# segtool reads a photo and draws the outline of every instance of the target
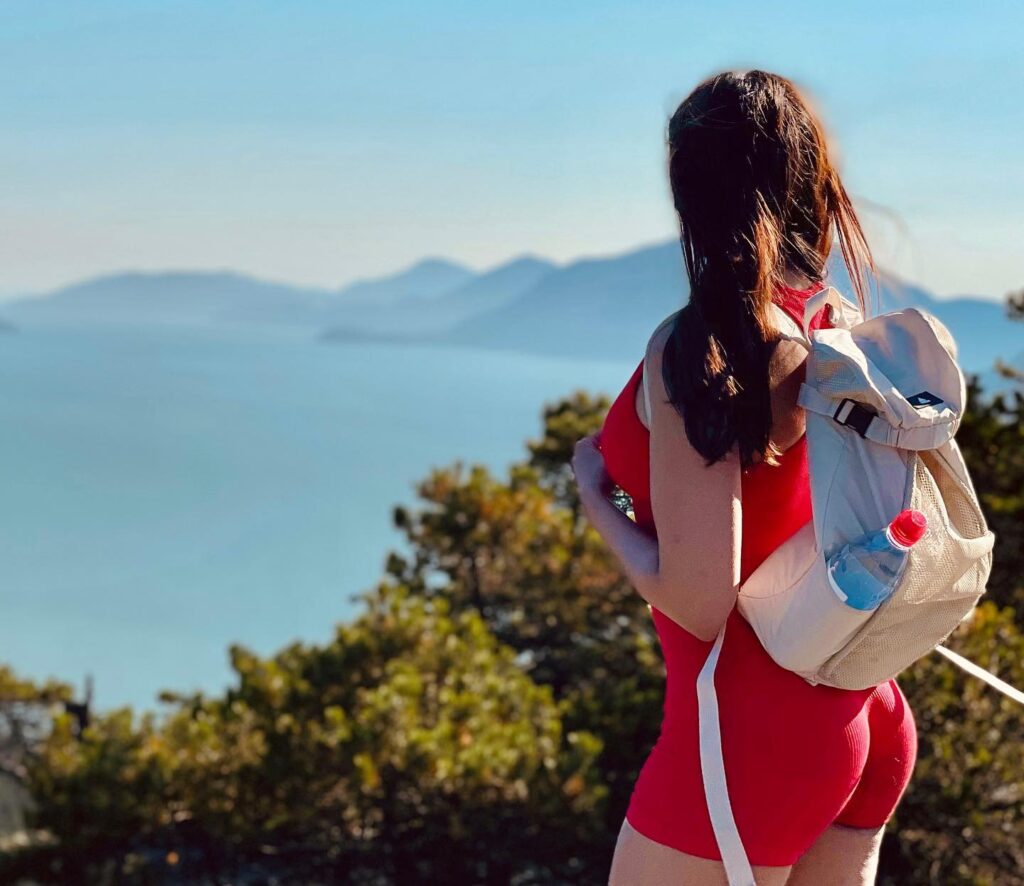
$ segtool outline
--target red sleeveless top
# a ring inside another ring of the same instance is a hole
[[[811,518],[811,505],[805,436],[779,457],[779,466],[755,465],[741,474],[742,520],[741,581],[745,580],[764,559]],[[635,408],[637,393],[642,383],[643,359],[609,410],[598,439],[608,473],[612,480],[631,496],[636,522],[656,533],[651,509],[649,463],[649,431],[640,421]],[[820,283],[804,290],[781,287],[776,302],[798,322],[802,322],[804,301],[822,287]],[[827,325],[824,309],[811,320],[811,330]]]

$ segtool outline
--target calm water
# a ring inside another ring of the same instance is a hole
[[[98,706],[153,706],[159,689],[220,689],[228,678],[227,645],[237,641],[266,654],[296,638],[321,642],[356,609],[349,595],[370,587],[380,577],[386,552],[402,545],[389,520],[394,503],[413,503],[413,485],[434,466],[476,461],[500,472],[525,454],[524,440],[539,433],[541,405],[578,387],[616,394],[634,366],[620,363],[578,362],[470,350],[372,344],[322,346],[305,338],[178,329],[27,329],[0,338],[0,659],[31,677],[54,676],[80,684],[86,672],[95,675]]]

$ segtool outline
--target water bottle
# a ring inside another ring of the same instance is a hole
[[[868,611],[876,608],[894,592],[897,578],[912,546],[922,538],[927,528],[926,516],[912,508],[903,511],[887,526],[843,547],[828,561],[828,576],[834,592],[845,604],[857,610]]]

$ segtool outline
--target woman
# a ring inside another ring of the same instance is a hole
[[[716,676],[726,776],[734,816],[758,884],[857,884],[874,882],[882,833],[908,782],[917,752],[913,717],[895,680],[861,692],[814,686],[774,663],[735,607],[739,586],[767,555],[812,517],[802,410],[795,404],[804,369],[804,348],[777,335],[772,302],[799,318],[806,299],[821,287],[828,255],[836,237],[863,308],[863,269],[874,265],[853,207],[830,159],[822,125],[793,84],[781,76],[752,71],[720,74],[702,83],[679,106],[668,125],[669,175],[691,293],[688,304],[657,327],[646,348],[651,415],[643,408],[642,360],[607,415],[600,434],[579,441],[572,460],[583,508],[651,609],[666,665],[667,685],[661,733],[636,782],[611,865],[611,886],[648,886],[727,883],[705,802],[698,750],[696,677],[722,625],[726,630]],[[634,523],[606,497],[613,483],[633,496]],[[824,310],[813,320],[812,329],[827,322]]]

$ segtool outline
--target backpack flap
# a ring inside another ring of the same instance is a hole
[[[829,416],[808,412],[806,419],[807,453],[815,534],[821,554],[828,558],[845,544],[887,525],[906,506],[910,473],[908,452],[861,437]]]
[[[911,450],[935,449],[952,439],[959,425],[966,398],[966,384],[956,361],[956,347],[947,329],[933,316],[916,308],[883,314],[849,329],[827,329],[816,332],[807,367],[807,380],[800,391],[799,405],[853,429],[862,437],[890,447]]]

